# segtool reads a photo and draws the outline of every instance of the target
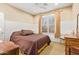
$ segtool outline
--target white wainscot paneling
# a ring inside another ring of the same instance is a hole
[[[62,21],[61,24],[61,35],[64,34],[69,34],[73,32],[74,30],[74,21],[73,20],[71,21]]]
[[[34,28],[33,32],[34,30],[34,33],[38,33],[39,28],[38,25],[39,24],[34,24],[34,25],[33,29]]]
[[[5,40],[9,40],[12,33],[12,32],[21,30],[22,29],[29,30],[33,30],[33,26],[32,28],[33,24],[26,23],[22,23],[11,21],[5,21]]]

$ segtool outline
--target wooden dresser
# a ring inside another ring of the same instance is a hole
[[[73,46],[76,47],[79,47],[79,36],[73,35],[67,35],[64,37],[65,41],[65,54],[67,55],[71,55],[72,50],[69,49]],[[75,52],[77,52],[76,50]],[[78,52],[79,52],[79,51],[78,50]]]

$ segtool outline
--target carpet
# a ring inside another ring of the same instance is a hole
[[[40,54],[41,55],[65,55],[65,48],[64,44],[53,42],[51,42],[49,46],[44,49]]]

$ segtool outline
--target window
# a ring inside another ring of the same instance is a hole
[[[42,19],[42,32],[45,33],[54,33],[54,29],[55,25],[54,22],[55,24],[54,15],[49,15],[47,16],[43,16]]]

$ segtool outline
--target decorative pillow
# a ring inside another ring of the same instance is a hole
[[[33,31],[31,30],[21,30],[21,35],[23,35],[24,36],[33,34]]]

